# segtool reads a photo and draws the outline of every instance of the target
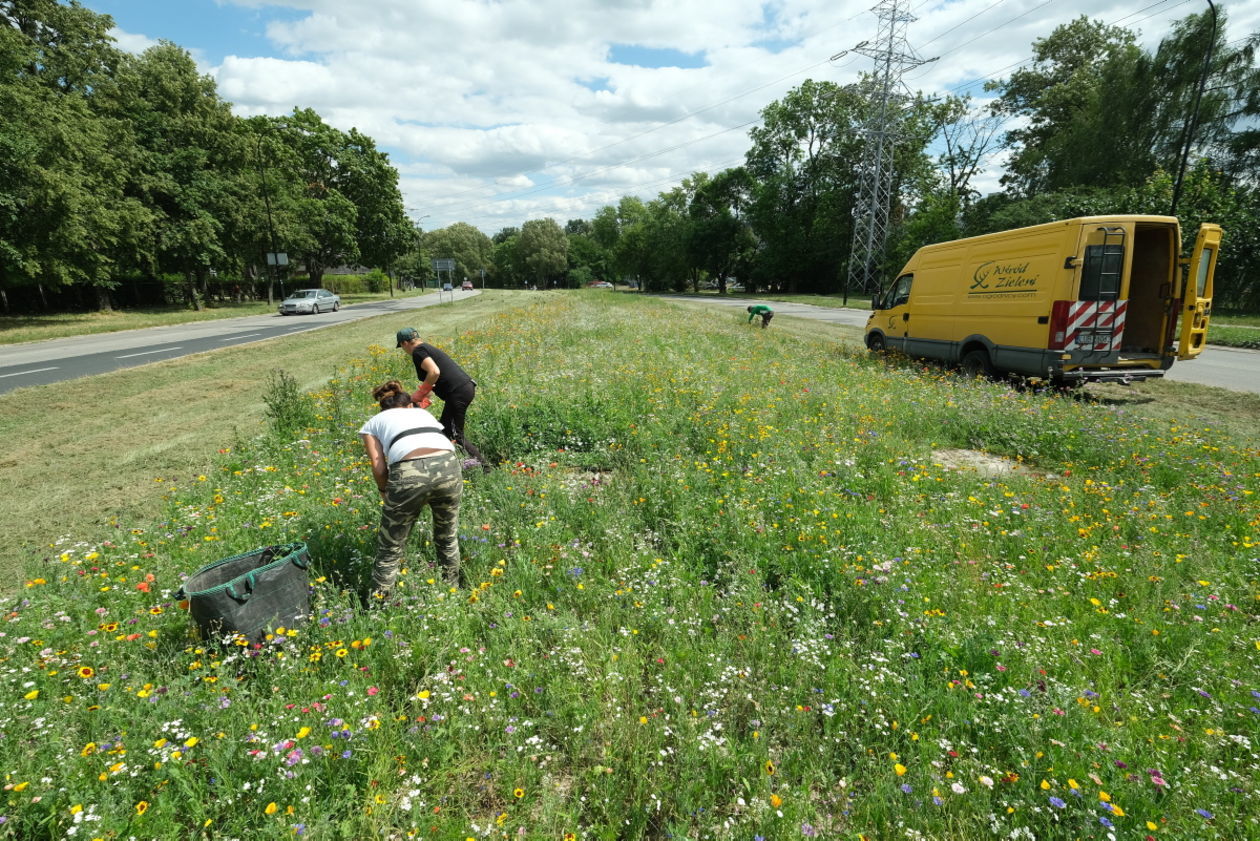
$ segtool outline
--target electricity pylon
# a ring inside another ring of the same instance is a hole
[[[883,0],[873,9],[879,17],[878,33],[874,42],[864,41],[852,49],[875,62],[872,91],[875,99],[871,115],[863,129],[866,141],[854,211],[854,223],[846,292],[850,289],[874,292],[879,289],[878,266],[884,252],[894,179],[894,150],[898,140],[902,114],[902,76],[907,70],[935,60],[918,58],[908,44],[905,33],[908,24],[916,19],[908,12],[909,0]]]

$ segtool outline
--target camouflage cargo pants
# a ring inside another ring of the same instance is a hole
[[[371,601],[388,598],[396,580],[409,536],[419,516],[426,506],[432,509],[433,535],[438,563],[445,581],[451,586],[459,586],[460,558],[458,543],[458,515],[463,486],[460,459],[453,453],[395,463],[391,466],[378,535],[378,549],[372,575]]]

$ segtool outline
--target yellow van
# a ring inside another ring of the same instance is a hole
[[[866,328],[866,344],[872,351],[897,350],[911,356],[955,363],[969,376],[1018,375],[1045,379],[1063,386],[1094,381],[1132,382],[1160,376],[1178,359],[1193,359],[1203,350],[1210,315],[1213,278],[1223,231],[1217,224],[1202,224],[1189,260],[1180,262],[1180,226],[1177,218],[1164,216],[1119,215],[1082,217],[920,247],[887,289],[875,299]]]

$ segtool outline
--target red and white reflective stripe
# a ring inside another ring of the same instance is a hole
[[[1115,301],[1074,301],[1070,305],[1064,346],[1068,348],[1079,347],[1076,340],[1081,331],[1101,332],[1107,340],[1094,343],[1090,349],[1116,351],[1120,349],[1127,310],[1127,300]]]

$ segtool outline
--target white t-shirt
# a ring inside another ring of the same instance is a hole
[[[443,434],[441,424],[426,410],[414,407],[384,410],[368,419],[359,430],[360,434],[371,434],[378,440],[385,452],[387,464],[392,465],[415,449],[425,448],[454,451],[454,444]],[[424,430],[404,435],[400,433],[418,429]]]

